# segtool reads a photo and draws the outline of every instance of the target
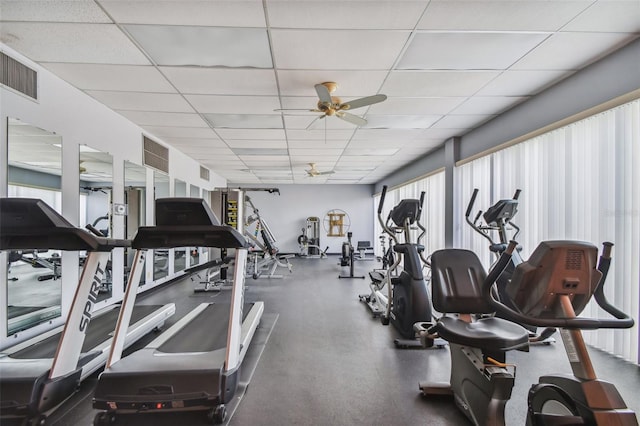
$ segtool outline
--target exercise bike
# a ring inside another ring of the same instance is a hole
[[[629,409],[613,384],[597,378],[581,330],[604,328],[620,329],[633,327],[634,320],[608,302],[603,291],[611,261],[612,243],[604,243],[600,258],[597,263],[598,248],[590,243],[571,241],[548,241],[540,243],[528,260],[517,267],[506,289],[517,308],[512,308],[494,296],[490,288],[485,287],[484,294],[494,308],[504,317],[517,322],[542,327],[558,327],[574,375],[548,375],[540,377],[538,384],[533,385],[528,394],[527,426],[555,425],[639,425],[635,413]],[[593,297],[597,304],[614,318],[606,319],[577,317]],[[505,263],[517,244],[511,243],[501,258]]]
[[[497,260],[507,247],[509,240],[515,240],[521,230],[512,220],[517,213],[518,201],[521,190],[516,190],[512,198],[499,200],[485,211],[479,210],[473,221],[469,218],[479,191],[475,188],[466,210],[465,217],[466,222],[478,233],[490,242],[489,248]],[[514,306],[505,290],[517,265],[523,262],[518,249],[513,252],[510,261],[504,271],[498,278],[496,284],[496,289],[500,299],[513,308]],[[556,332],[556,328],[548,327],[539,333],[537,327],[520,323],[530,332],[529,340],[531,344],[539,343],[548,345],[557,341],[551,336]],[[491,232],[497,232],[499,239],[497,243],[491,236]],[[509,229],[516,230],[509,239]],[[481,216],[484,220],[484,224],[479,222]]]
[[[503,272],[509,259],[496,263],[488,274],[474,252],[461,249],[445,249],[434,252],[431,257],[431,284],[434,309],[443,314],[434,324],[426,323],[415,323],[416,331],[424,335],[437,334],[443,339],[449,342],[451,362],[450,381],[446,383],[434,383],[422,382],[418,385],[424,396],[452,396],[455,403],[475,426],[501,426],[505,424],[505,407],[510,398],[515,380],[515,366],[506,363],[506,353],[511,350],[529,351],[528,331],[516,323],[490,315],[495,311],[483,295],[483,289],[491,287]]]
[[[378,218],[383,230],[390,237],[390,245],[397,256],[384,274],[382,282],[374,282],[370,283],[371,293],[359,296],[360,301],[366,304],[375,316],[379,316],[383,325],[391,323],[402,337],[394,340],[396,347],[405,348],[440,347],[444,345],[443,341],[430,335],[419,339],[413,325],[418,322],[427,323],[432,322],[432,310],[427,288],[422,269],[423,263],[428,263],[424,257],[424,246],[419,243],[427,230],[419,223],[425,194],[423,191],[419,199],[403,199],[389,213],[386,221],[381,218],[387,189],[384,185],[378,208]],[[421,232],[416,241],[411,243],[411,225],[417,226]],[[404,264],[402,270],[398,275],[397,272],[401,263]],[[399,234],[403,235],[404,242],[399,241]]]

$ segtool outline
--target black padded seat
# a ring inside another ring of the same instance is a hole
[[[529,338],[527,330],[512,322],[500,318],[494,317],[483,318],[473,322],[467,322],[454,317],[443,317],[439,319],[434,328],[440,337],[450,342],[464,346],[475,347],[492,352],[499,351],[505,351],[527,347]]]

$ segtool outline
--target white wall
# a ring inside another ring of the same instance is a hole
[[[353,233],[352,241],[355,246],[359,240],[367,240],[373,242],[374,235],[372,186],[368,185],[273,185],[281,190],[279,195],[261,191],[252,191],[247,193],[277,239],[277,246],[283,253],[299,253],[297,239],[306,223],[306,218],[310,216],[317,216],[323,222],[327,212],[333,209],[340,209],[345,211],[349,216],[351,223],[349,231]],[[323,249],[329,245],[328,253],[340,253],[342,241],[346,241],[346,237],[328,237],[321,223],[320,236],[320,245]]]

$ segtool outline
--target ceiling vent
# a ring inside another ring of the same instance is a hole
[[[143,135],[143,163],[146,165],[168,174],[169,172],[169,149]]]
[[[37,99],[37,72],[3,53],[4,52],[0,52],[0,84],[7,86],[25,95],[34,99]]]
[[[210,179],[210,170],[202,166],[200,166],[200,178],[204,180],[209,181]]]

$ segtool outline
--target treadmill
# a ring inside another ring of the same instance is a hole
[[[165,198],[156,200],[156,227],[140,227],[131,245],[136,249],[136,257],[148,249],[193,246],[235,249],[233,280],[229,304],[215,303],[202,303],[145,347],[121,359],[118,340],[128,321],[128,306],[135,302],[135,292],[125,299],[115,334],[115,341],[104,371],[100,374],[93,398],[93,407],[102,411],[95,416],[94,425],[116,424],[118,415],[153,416],[161,413],[206,410],[209,421],[215,424],[226,420],[226,405],[230,402],[236,390],[241,365],[264,310],[264,302],[244,303],[244,284],[248,245],[242,234],[228,225],[221,225],[204,200],[195,198]],[[138,263],[134,262],[132,276],[137,274]]]
[[[119,306],[111,306],[93,313],[109,252],[115,247],[124,247],[131,243],[126,240],[119,240],[96,236],[73,226],[42,200],[22,198],[0,198],[0,250],[33,249],[86,250],[88,254],[72,304],[65,324],[0,352],[0,422],[19,419],[25,424],[43,425],[48,415],[75,393],[81,381],[105,364],[112,340],[112,333],[118,314]],[[175,313],[175,304],[170,304],[163,306],[136,306],[133,324],[126,332],[125,345],[130,345],[152,330],[162,326],[167,318]]]

